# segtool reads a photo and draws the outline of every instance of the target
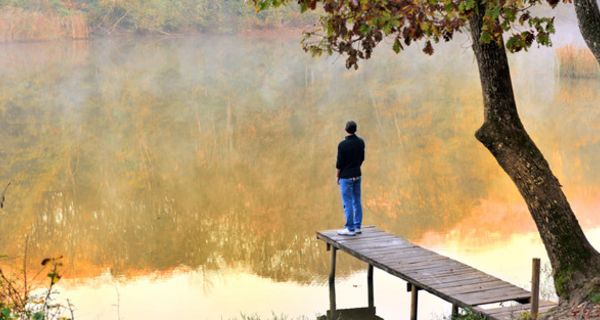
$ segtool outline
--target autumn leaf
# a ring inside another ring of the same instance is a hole
[[[430,41],[427,41],[425,47],[424,46],[423,52],[429,55],[431,55],[435,52],[434,51],[433,47]]]

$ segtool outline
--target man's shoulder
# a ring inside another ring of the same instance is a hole
[[[364,145],[365,143],[363,138],[358,136],[355,137],[360,141],[360,143]]]

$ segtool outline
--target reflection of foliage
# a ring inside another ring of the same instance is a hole
[[[65,16],[83,14],[87,17],[88,24],[94,33],[109,34],[117,30],[127,31],[165,33],[204,30],[219,30],[223,31],[240,30],[248,28],[272,26],[293,26],[306,25],[315,20],[313,16],[301,15],[295,6],[257,13],[251,6],[246,4],[244,0],[174,0],[135,0],[131,1],[97,0],[0,0],[0,7],[17,8],[30,12],[41,12],[49,16],[54,15]]]
[[[569,45],[556,49],[558,63],[559,75],[562,77],[575,79],[580,78],[600,78],[600,68],[592,52],[587,48],[579,48]]]
[[[369,61],[373,65],[350,75],[329,61],[317,62],[297,55],[296,40],[266,40],[255,37],[220,37],[124,42],[99,41],[82,48],[22,45],[0,70],[0,139],[3,143],[0,181],[13,181],[5,214],[0,215],[0,252],[18,253],[17,236],[32,228],[32,255],[66,253],[71,276],[97,275],[108,267],[113,274],[125,275],[148,270],[168,271],[180,265],[210,270],[237,267],[271,279],[307,282],[325,278],[329,262],[325,250],[314,238],[314,230],[339,227],[341,220],[339,195],[332,177],[335,146],[343,134],[342,125],[350,116],[359,122],[359,133],[367,140],[367,159],[365,163],[365,222],[415,240],[428,231],[446,231],[467,217],[492,188],[504,194],[497,166],[485,151],[469,145],[479,119],[475,76],[452,82],[436,75],[462,72],[471,59],[457,57],[435,64],[410,64]],[[564,163],[573,163],[583,156],[573,144],[555,138],[556,128],[534,128],[544,148],[561,150]],[[342,275],[365,266],[350,259],[339,264]],[[565,178],[587,176],[596,168],[568,166],[575,171]],[[592,110],[599,95],[591,90],[586,103],[571,103]],[[598,139],[586,130],[570,140]],[[544,113],[560,114],[551,100]],[[596,113],[587,113],[590,122],[598,118]],[[572,111],[573,123],[581,117]]]
[[[70,304],[66,306],[56,302],[54,298],[55,294],[54,287],[62,277],[59,273],[59,268],[62,267],[61,257],[57,258],[44,258],[41,263],[42,268],[37,273],[33,279],[28,282],[27,275],[27,270],[24,270],[23,284],[21,286],[12,280],[0,268],[0,320],[24,319],[45,320],[59,319],[64,320],[73,319],[73,312]],[[36,277],[46,271],[49,282],[45,289],[32,287],[32,283],[36,283]],[[63,315],[68,312],[72,315],[70,318]]]

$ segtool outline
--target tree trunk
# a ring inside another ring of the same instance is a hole
[[[474,135],[492,154],[517,187],[523,197],[536,224],[552,265],[555,286],[561,301],[580,301],[587,298],[591,290],[597,290],[599,286],[588,288],[591,278],[600,277],[600,255],[588,242],[562,190],[559,181],[553,174],[546,160],[529,136],[519,118],[512,88],[510,72],[504,45],[496,43],[483,44],[479,42],[484,10],[482,6],[470,21],[473,48],[478,64],[484,100],[484,122]]]
[[[574,2],[580,30],[585,41],[599,63],[600,63],[600,11],[596,0],[575,0]]]

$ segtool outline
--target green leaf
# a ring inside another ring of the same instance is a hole
[[[489,32],[485,31],[483,32],[482,32],[480,37],[480,41],[485,44],[489,43],[493,40],[492,36]]]
[[[516,12],[514,8],[506,7],[508,8],[503,8],[503,15],[505,19],[511,22],[515,21],[516,17]]]
[[[403,49],[402,45],[399,39],[397,38],[396,38],[393,45],[393,51],[397,54]]]
[[[301,13],[305,13],[308,9],[308,7],[306,3],[305,2],[301,2],[300,5],[300,9]]]
[[[10,319],[11,315],[11,310],[8,308],[6,307],[0,310],[0,319],[3,320],[7,319],[6,320]]]
[[[470,10],[474,8],[475,6],[475,0],[466,0],[465,2],[464,0],[465,6],[465,8],[468,10]]]
[[[362,24],[359,28],[360,33],[364,35],[368,34],[371,30],[371,29],[368,25],[364,24]]]
[[[494,20],[496,20],[500,15],[500,10],[501,10],[500,6],[496,5],[486,10],[489,11],[485,14],[487,15]]]

